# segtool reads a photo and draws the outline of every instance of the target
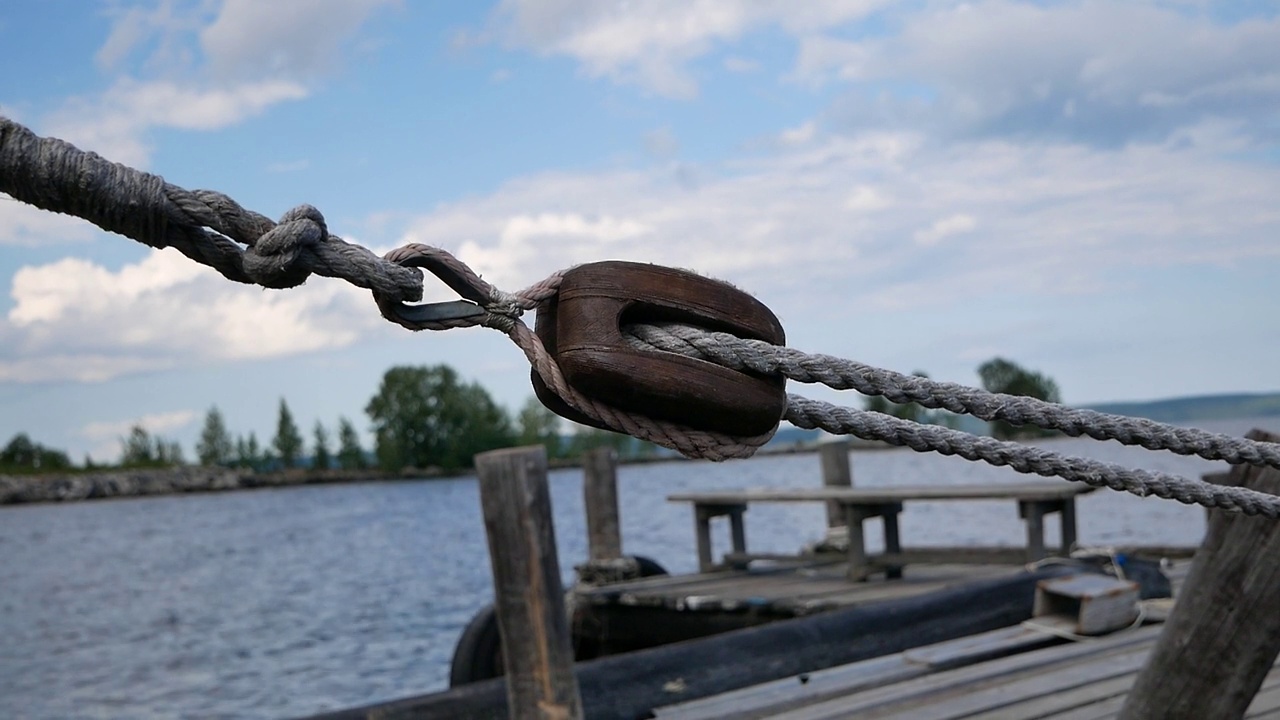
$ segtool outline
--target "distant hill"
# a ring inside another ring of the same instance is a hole
[[[1182,422],[1270,416],[1280,416],[1280,393],[1264,393],[1260,394],[1232,394],[1177,398],[1145,402],[1122,402],[1093,405],[1088,408],[1106,413],[1145,418],[1162,422]]]

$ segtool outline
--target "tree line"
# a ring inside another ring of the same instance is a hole
[[[514,417],[478,383],[464,381],[454,368],[444,364],[431,366],[397,366],[385,371],[377,391],[364,408],[375,440],[371,453],[365,452],[354,424],[345,416],[338,418],[336,442],[320,419],[312,427],[310,441],[305,441],[284,398],[279,402],[275,434],[267,443],[260,442],[255,433],[233,435],[217,405],[208,410],[195,449],[197,464],[268,471],[298,468],[360,470],[374,466],[388,472],[439,470],[447,473],[471,467],[474,454],[515,445],[543,444],[550,458],[574,458],[590,448],[612,446],[624,458],[652,455],[658,450],[652,444],[612,432],[576,425],[571,435],[561,432],[565,422],[531,396]],[[1059,387],[1051,378],[996,357],[977,368],[983,387],[991,392],[1029,396],[1060,403]],[[0,472],[54,472],[75,468],[67,454],[32,441],[25,433],[18,433],[0,453]],[[160,467],[186,464],[180,443],[154,435],[137,425],[121,441],[121,467]],[[915,403],[895,404],[880,396],[866,398],[865,408],[918,422],[955,425],[957,417],[945,411],[927,409]],[[1042,434],[1040,429],[1014,426],[999,420],[990,424],[991,434],[1000,439]],[[91,469],[96,467],[87,456],[83,467]]]

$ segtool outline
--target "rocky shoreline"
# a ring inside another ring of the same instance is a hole
[[[198,467],[120,470],[59,474],[21,475],[0,475],[0,505],[61,502],[101,499],[228,491],[247,489],[304,485],[404,479],[404,476],[374,471],[346,471],[342,470],[310,471],[299,470],[274,473],[258,473],[235,469]],[[426,474],[413,474],[414,478],[422,478]]]

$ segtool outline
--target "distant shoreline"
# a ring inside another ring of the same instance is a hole
[[[396,473],[374,470],[323,470],[297,469],[280,472],[262,473],[242,469],[184,466],[169,468],[126,469],[25,475],[0,475],[0,505],[42,504],[125,498],[153,497],[194,493],[209,493],[309,485],[373,482],[430,480],[474,475],[471,470],[448,473],[435,469],[409,469]],[[763,449],[754,457],[814,453],[821,443],[796,443]],[[633,465],[688,461],[680,455],[655,455],[657,456],[620,459],[619,465]],[[850,444],[852,450],[889,449],[887,444],[853,440]],[[552,470],[580,467],[580,460],[552,459],[548,464]]]
[[[306,485],[427,479],[444,476],[416,470],[410,475],[372,470],[293,470],[270,473],[258,473],[248,470],[191,466],[187,467],[132,469],[70,473],[22,475],[0,475],[0,505],[39,504],[122,498],[150,497],[191,493],[206,493]]]

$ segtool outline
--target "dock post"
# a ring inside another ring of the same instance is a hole
[[[824,487],[852,487],[852,475],[849,457],[851,446],[847,439],[822,444],[819,448],[822,475]],[[827,501],[828,528],[844,527],[846,520],[843,508],[835,501]]]
[[[1119,717],[1125,720],[1148,718],[1241,718],[1245,713],[1280,652],[1280,554],[1280,521],[1211,510],[1207,532],[1165,627],[1127,697]],[[1280,495],[1280,469],[1236,466],[1224,484],[1233,484]],[[1280,436],[1255,430],[1247,435],[1251,439],[1278,443]]]
[[[494,578],[495,602],[501,635],[510,719],[516,720],[579,720],[584,717],[578,686],[573,670],[573,657],[552,520],[545,448],[538,446],[489,451],[475,457],[482,506]]]
[[[622,557],[622,549],[617,488],[617,452],[612,448],[600,447],[585,452],[582,459],[584,474],[583,488],[587,525],[589,556],[591,562],[614,560]]]

